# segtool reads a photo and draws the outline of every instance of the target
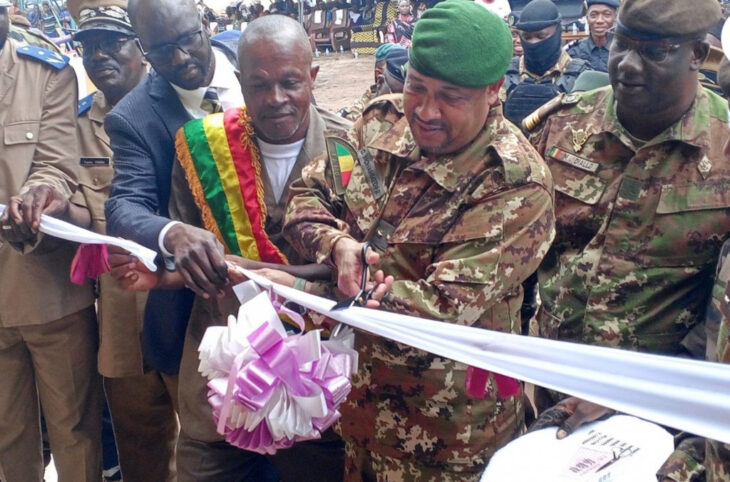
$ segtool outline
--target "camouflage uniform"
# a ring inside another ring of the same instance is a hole
[[[710,302],[706,316],[706,325],[708,338],[707,355],[710,360],[725,363],[730,363],[730,241],[726,241],[721,252]],[[707,482],[730,482],[730,444],[725,444],[715,441],[708,440],[706,445],[705,458],[706,476]]]
[[[354,122],[362,115],[362,113],[368,105],[377,95],[377,85],[373,84],[363,93],[361,97],[350,106],[346,108],[341,109],[339,113],[341,116]]]
[[[550,338],[667,355],[679,355],[683,338],[701,321],[712,285],[712,269],[721,246],[730,230],[730,168],[723,154],[723,143],[727,135],[727,102],[700,87],[689,111],[674,125],[646,144],[632,137],[617,120],[613,93],[609,87],[564,98],[562,108],[551,116],[531,138],[539,152],[543,154],[553,174],[556,193],[556,240],[538,271],[542,304],[532,323],[531,333]],[[691,480],[704,470],[696,458],[695,440],[685,440],[661,473],[675,480]]]
[[[608,88],[566,97],[571,102],[548,119],[533,137],[534,143],[549,165],[555,182],[557,235],[553,246],[539,270],[542,305],[537,317],[539,334],[546,337],[669,355],[678,353],[682,339],[703,315],[712,283],[711,274],[721,246],[730,230],[730,167],[721,152],[727,131],[727,103],[719,97],[700,88],[691,109],[673,126],[641,147],[620,124],[616,116],[612,91]]]
[[[374,267],[396,277],[391,291],[381,304],[385,310],[513,333],[520,331],[521,282],[534,271],[548,249],[553,236],[552,186],[548,169],[517,129],[503,118],[500,105],[491,109],[484,131],[462,153],[430,161],[421,156],[403,113],[402,95],[386,95],[372,103],[347,137],[358,153],[349,183],[341,195],[329,159],[319,158],[302,170],[302,179],[293,185],[284,228],[285,236],[306,259],[330,263],[332,245],[345,235],[360,241],[381,239],[380,262]],[[347,480],[361,480],[362,476],[380,480],[477,480],[490,456],[519,433],[524,421],[521,396],[498,401],[492,382],[485,400],[470,399],[465,392],[465,365],[364,333],[358,333],[357,346],[362,358],[352,394],[342,409],[341,430],[348,445]],[[362,161],[370,156],[376,173],[369,181]],[[375,197],[374,178],[380,178],[384,196]],[[383,234],[381,227],[389,225],[395,229]]]

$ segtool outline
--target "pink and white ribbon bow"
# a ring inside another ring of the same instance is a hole
[[[351,390],[350,378],[356,369],[357,353],[353,348],[354,336],[350,329],[327,341],[320,341],[320,330],[291,335],[287,334],[275,308],[266,293],[260,293],[241,306],[237,318],[229,317],[228,327],[209,327],[199,347],[199,371],[208,378],[208,397],[219,432],[230,443],[238,447],[260,453],[274,454],[278,449],[291,447],[294,442],[317,438],[339,418],[338,408]]]

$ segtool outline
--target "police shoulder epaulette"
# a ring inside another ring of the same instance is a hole
[[[93,104],[94,93],[92,93],[78,101],[78,115],[79,117],[83,115],[90,110]]]
[[[69,63],[69,58],[65,55],[32,45],[24,45],[17,48],[17,52],[20,56],[33,59],[38,60],[58,70],[65,68]]]
[[[561,108],[577,104],[580,100],[578,96],[574,94],[569,94],[561,93],[546,103],[524,118],[522,122],[522,129],[527,132],[531,132],[549,116]]]

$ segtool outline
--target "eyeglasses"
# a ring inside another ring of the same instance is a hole
[[[160,65],[166,65],[172,62],[175,53],[178,49],[190,56],[190,51],[201,47],[203,43],[203,30],[201,28],[193,32],[184,35],[178,38],[175,42],[163,44],[147,51],[143,50],[141,44],[139,44],[143,54],[150,62]]]
[[[667,58],[670,53],[680,48],[682,44],[695,39],[685,39],[673,42],[665,41],[653,41],[635,40],[618,33],[613,30],[614,36],[612,46],[612,50],[617,53],[624,53],[630,50],[636,51],[644,60],[657,63],[662,62]]]
[[[118,53],[126,43],[133,39],[135,37],[123,37],[117,38],[107,39],[95,42],[86,41],[82,41],[83,51],[83,57],[92,57],[97,50],[99,50],[108,55],[112,55]]]

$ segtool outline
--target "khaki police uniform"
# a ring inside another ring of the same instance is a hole
[[[108,273],[99,279],[98,290],[99,349],[98,356],[98,370],[104,377],[104,385],[112,418],[123,477],[126,482],[167,481],[176,479],[174,457],[178,428],[176,413],[177,377],[156,371],[145,371],[141,344],[144,310],[147,296],[145,292],[124,291]],[[86,207],[91,215],[91,229],[100,233],[107,232],[103,205],[109,196],[113,174],[112,153],[108,137],[103,127],[104,117],[112,108],[100,90],[79,102],[78,134],[80,149],[78,191],[71,200],[76,204]]]
[[[21,247],[24,253],[7,243],[0,244],[0,408],[0,477],[4,482],[41,481],[43,477],[39,401],[46,419],[52,451],[61,480],[97,482],[101,478],[100,435],[102,398],[96,363],[97,329],[93,307],[93,293],[90,285],[76,286],[69,281],[69,267],[77,245],[42,236],[35,245]],[[30,46],[20,46],[9,38],[0,52],[0,139],[3,144],[0,150],[0,202],[7,204],[10,197],[34,186],[47,185],[68,198],[76,188],[77,156],[75,124],[77,90],[74,72],[60,54]]]

